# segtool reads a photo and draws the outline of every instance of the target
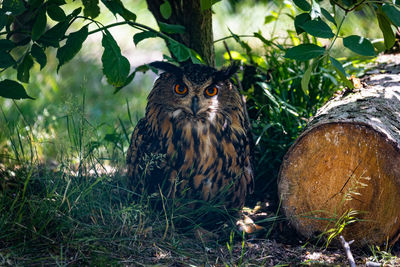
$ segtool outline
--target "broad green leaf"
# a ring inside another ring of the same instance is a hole
[[[391,26],[391,24],[389,20],[385,14],[380,12],[381,11],[377,11],[376,16],[377,14],[378,23],[380,28],[382,32],[384,37],[384,41],[386,49],[390,49],[394,44],[396,40],[396,38]]]
[[[62,21],[66,19],[66,15],[64,11],[58,5],[52,4],[47,7],[47,13],[52,20],[57,21]]]
[[[346,85],[348,87],[351,89],[355,86],[348,80],[347,76],[348,76],[345,70],[340,62],[332,57],[329,57],[330,61],[334,67],[336,71],[340,77],[341,79]]]
[[[11,12],[14,16],[22,14],[26,9],[23,1],[21,0],[3,0],[2,5],[3,11],[6,12]]]
[[[15,45],[12,41],[5,39],[0,39],[0,51],[8,51],[14,48],[15,46]]]
[[[311,20],[306,22],[300,27],[302,28],[308,33],[313,36],[323,38],[332,38],[335,36],[332,31],[330,27],[324,22],[321,20]]]
[[[32,40],[36,41],[37,40],[40,38],[45,31],[47,22],[47,18],[45,9],[43,8],[39,10],[39,11],[35,21],[33,25],[32,32]]]
[[[302,27],[306,22],[311,20],[311,15],[310,17],[309,13],[303,13],[298,15],[297,15],[294,20],[295,30],[296,28],[296,33],[299,34],[303,33],[304,31]]]
[[[387,16],[391,21],[392,23],[398,27],[400,27],[400,10],[394,6],[393,5],[385,4],[382,6],[382,10]],[[400,5],[399,3],[398,5]]]
[[[38,43],[39,43],[45,46],[59,47],[59,43],[60,41],[64,36],[69,26],[69,22],[70,21],[67,20],[60,22],[53,27],[51,28],[47,31],[39,38]]]
[[[318,46],[314,44],[302,44],[297,46],[296,46],[287,50],[285,55],[284,57],[292,59],[294,59],[302,61],[306,61],[310,59],[315,58],[324,54],[326,50],[322,47]]]
[[[47,59],[46,55],[41,47],[36,44],[33,44],[31,48],[31,54],[36,60],[40,65],[40,69],[43,69],[47,63]]]
[[[343,45],[354,52],[361,55],[366,56],[375,56],[375,52],[373,46],[369,40],[363,37],[356,35],[352,35],[343,39]]]
[[[102,57],[103,68],[103,72],[107,79],[109,83],[115,87],[119,87],[124,85],[127,79],[128,74],[129,76],[130,65],[129,61],[123,56],[121,54],[120,48],[110,33],[106,29],[103,34],[102,43],[103,48],[104,46],[104,51]]]
[[[136,70],[132,72],[127,78],[125,82],[122,86],[116,87],[114,92],[112,93],[116,94],[117,93],[126,86],[130,83],[131,83],[134,78],[136,74],[137,70]]]
[[[57,57],[59,61],[58,68],[57,66],[57,71],[58,71],[60,67],[73,58],[80,50],[84,41],[85,41],[88,35],[88,28],[89,27],[85,26],[78,31],[70,34],[68,37],[66,42],[64,46],[58,49],[57,53]]]
[[[82,2],[84,6],[84,15],[88,17],[95,18],[100,14],[99,1],[100,0],[82,0]]]
[[[137,46],[139,42],[140,42],[145,39],[150,38],[158,37],[158,34],[156,32],[148,31],[144,31],[142,32],[136,33],[133,37],[134,44]]]
[[[121,0],[111,0],[113,1],[107,0],[102,0],[102,2],[114,15],[118,14],[126,20],[131,21],[135,21],[136,19],[136,15],[124,7],[123,2],[122,4]]]
[[[71,13],[67,16],[70,20],[71,19],[75,17],[80,14],[80,13],[82,9],[81,7],[74,9],[72,13]]]
[[[168,46],[171,51],[177,60],[177,61],[182,62],[187,60],[190,56],[190,49],[188,48],[184,45],[178,42],[171,40],[169,40],[168,43],[169,44]]]
[[[192,62],[192,63],[197,64],[206,64],[204,60],[203,60],[199,54],[192,49],[190,49],[190,58]]]
[[[0,51],[0,68],[7,68],[14,65],[15,63],[15,61],[12,56],[8,53],[4,51]]]
[[[325,8],[321,8],[321,12],[326,19],[331,22],[336,26],[337,26],[337,24],[334,18]]]
[[[160,12],[163,18],[167,20],[169,19],[172,13],[172,9],[170,4],[168,0],[164,0],[164,3],[160,5]]]
[[[184,33],[185,31],[185,27],[181,25],[174,25],[161,22],[158,22],[160,30],[165,33]]]
[[[305,95],[309,95],[309,92],[308,87],[312,71],[312,64],[310,64],[303,76],[301,80],[301,87]]]
[[[311,9],[311,5],[305,0],[293,0],[293,1],[297,7],[299,7],[301,10],[306,11],[310,11]]]
[[[27,94],[24,88],[21,84],[17,82],[12,80],[7,79],[0,82],[0,96],[5,97],[3,98],[18,99],[34,99]]]
[[[0,12],[0,30],[2,30],[5,25],[6,27],[6,25],[8,21],[8,17],[1,9]]]
[[[264,24],[268,24],[269,23],[277,20],[277,17],[273,15],[269,15],[267,16],[266,16],[264,20]]]
[[[34,63],[32,58],[31,55],[27,54],[24,57],[23,61],[18,65],[17,72],[17,79],[22,82],[27,83],[29,82],[30,74],[30,70],[32,67]]]
[[[201,11],[207,10],[211,8],[212,6],[213,5],[218,2],[222,0],[200,0]]]

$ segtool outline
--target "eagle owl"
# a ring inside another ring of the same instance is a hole
[[[155,68],[164,71],[156,81],[153,88],[148,97],[145,117],[139,121],[132,135],[127,157],[129,179],[134,182],[142,183],[143,187],[153,192],[162,189],[165,196],[174,197],[185,194],[185,198],[195,199],[210,200],[225,192],[224,205],[229,208],[237,208],[243,206],[246,195],[253,191],[253,173],[251,165],[249,130],[247,115],[242,98],[230,79],[238,68],[234,66],[220,70],[200,64],[188,64],[181,67],[165,62],[156,62],[149,64]]]

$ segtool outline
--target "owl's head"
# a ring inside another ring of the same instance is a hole
[[[208,120],[213,121],[217,114],[229,115],[232,109],[239,106],[241,101],[239,93],[230,81],[230,77],[237,71],[237,66],[233,66],[219,70],[204,65],[196,64],[189,64],[179,67],[167,62],[154,62],[149,65],[165,72],[157,79],[148,99],[149,104],[159,106],[163,112],[167,112],[174,118],[180,119],[201,120]]]

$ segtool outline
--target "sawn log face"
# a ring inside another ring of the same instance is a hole
[[[284,212],[292,224],[302,235],[309,237],[333,228],[341,216],[351,210],[356,211],[357,222],[345,227],[344,234],[346,240],[354,239],[358,245],[377,244],[396,239],[400,230],[400,76],[388,73],[368,77],[366,87],[357,92],[353,92],[346,96],[339,96],[331,100],[320,110],[285,156],[280,172],[278,186]]]

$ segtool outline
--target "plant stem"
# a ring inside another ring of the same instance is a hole
[[[342,26],[347,15],[347,12],[346,12],[339,24],[339,26],[337,30],[336,34],[329,47],[327,51],[329,53],[338,37]]]

